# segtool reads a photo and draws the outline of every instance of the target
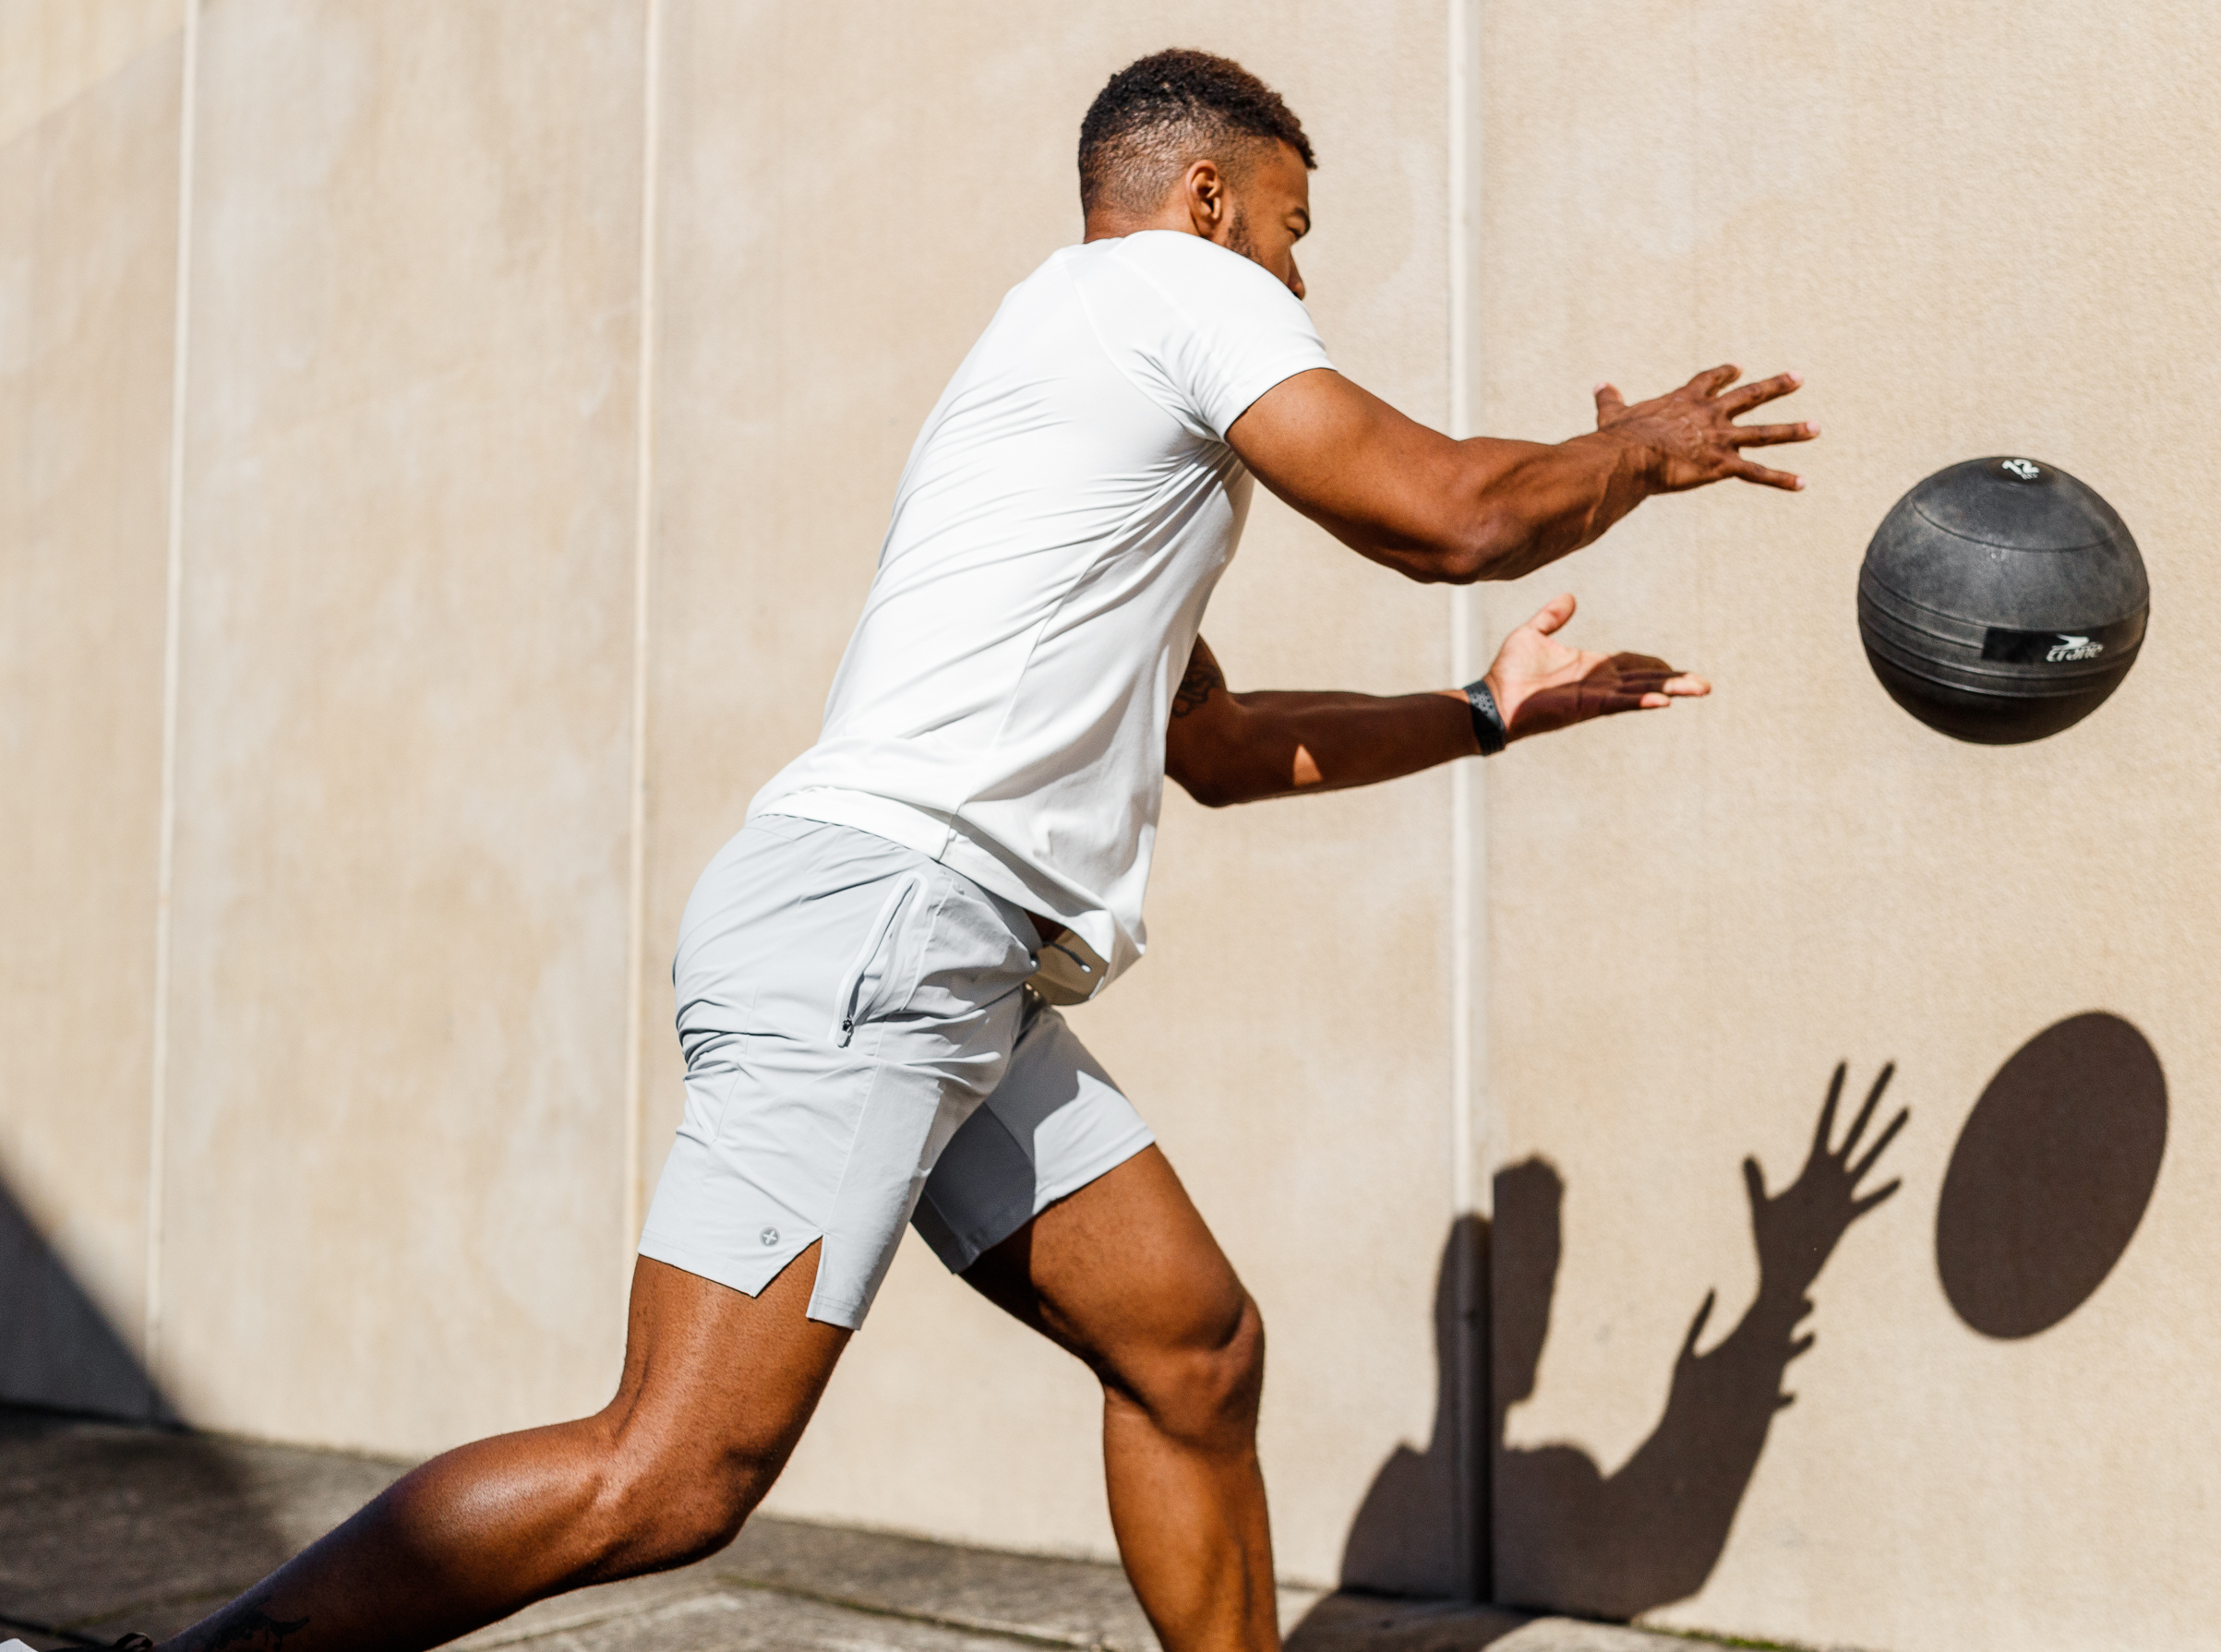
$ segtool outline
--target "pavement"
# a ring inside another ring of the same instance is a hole
[[[0,1407],[0,1639],[18,1636],[39,1652],[105,1644],[130,1629],[163,1637],[196,1621],[349,1514],[408,1468],[402,1462],[104,1422]],[[465,1648],[529,1647],[532,1652],[1008,1652],[1045,1647],[1158,1652],[1158,1644],[1119,1568],[1102,1563],[988,1550],[761,1515],[723,1553],[686,1569],[548,1599],[455,1644]],[[1527,1616],[1459,1602],[1403,1600],[1284,1587],[1280,1606],[1291,1652],[1689,1652],[1690,1641],[1608,1625]]]

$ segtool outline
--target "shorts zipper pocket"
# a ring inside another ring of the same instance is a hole
[[[829,1035],[836,1046],[846,1048],[866,1006],[865,984],[874,962],[878,960],[905,906],[919,887],[916,880],[907,880],[891,894],[869,930],[867,941],[846,973],[835,1000],[836,1016]]]

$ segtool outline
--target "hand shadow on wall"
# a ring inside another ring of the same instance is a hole
[[[1894,1069],[1885,1067],[1840,1145],[1831,1145],[1846,1069],[1838,1065],[1803,1170],[1788,1188],[1770,1196],[1756,1159],[1743,1162],[1760,1278],[1754,1303],[1717,1347],[1696,1352],[1716,1299],[1707,1293],[1675,1362],[1663,1415],[1653,1432],[1619,1470],[1608,1476],[1575,1446],[1511,1447],[1505,1443],[1507,1410],[1531,1394],[1544,1344],[1559,1263],[1563,1180],[1547,1160],[1530,1159],[1497,1173],[1490,1253],[1492,1383],[1487,1401],[1494,1513],[1493,1599],[1590,1617],[1625,1620],[1698,1592],[1716,1564],[1777,1411],[1792,1402],[1780,1386],[1788,1363],[1813,1345],[1801,1324],[1813,1309],[1809,1290],[1849,1227],[1897,1191],[1896,1180],[1864,1194],[1857,1190],[1910,1116],[1901,1109],[1861,1156],[1855,1157]],[[1414,1532],[1451,1526],[1456,1392],[1447,1384],[1428,1452],[1400,1448],[1376,1478],[1355,1521],[1344,1555],[1344,1587],[1414,1593]],[[1456,1271],[1446,1257],[1444,1293]],[[1471,1242],[1454,1230],[1450,1247]]]

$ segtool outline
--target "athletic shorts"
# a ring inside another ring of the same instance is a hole
[[[813,1242],[822,1245],[809,1317],[851,1329],[860,1324],[909,1221],[952,1271],[961,1271],[1045,1208],[1149,1146],[1153,1134],[1057,1012],[1026,988],[1039,939],[1025,911],[923,855],[857,829],[766,813],[753,820],[714,856],[686,906],[674,968],[678,1032],[686,1064],[686,1111],[645,1225],[640,1253],[754,1296]]]

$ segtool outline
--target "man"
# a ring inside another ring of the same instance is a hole
[[[1292,246],[1309,229],[1310,141],[1277,94],[1227,59],[1169,51],[1114,76],[1085,117],[1079,155],[1086,234],[1013,291],[930,416],[901,480],[877,578],[830,697],[822,740],[767,785],[689,903],[675,964],[688,1109],[643,1234],[618,1395],[596,1417],[467,1445],[424,1465],[255,1589],[170,1644],[181,1652],[282,1642],[293,1652],[433,1646],[563,1589],[687,1562],[728,1542],[784,1466],[908,1221],[980,1292],[1086,1361],[1103,1382],[1110,1507],[1129,1575],[1168,1649],[1274,1646],[1271,1548],[1254,1434],[1264,1346],[1258,1313],[1137,1115],[1050,1004],[1092,996],[1141,955],[1141,901],[1164,776],[1212,805],[1385,780],[1575,722],[1708,691],[1653,659],[1578,652],[1552,638],[1574,610],[1563,596],[1512,635],[1482,683],[1409,696],[1229,693],[1197,626],[1236,543],[1255,477],[1359,553],[1422,581],[1514,578],[1589,544],[1647,496],[1732,478],[1795,488],[1740,449],[1810,437],[1808,425],[1735,426],[1734,418],[1795,388],[1787,376],[1732,391],[1733,367],[1634,407],[1601,387],[1596,432],[1562,444],[1447,440],[1335,374],[1305,309]]]

